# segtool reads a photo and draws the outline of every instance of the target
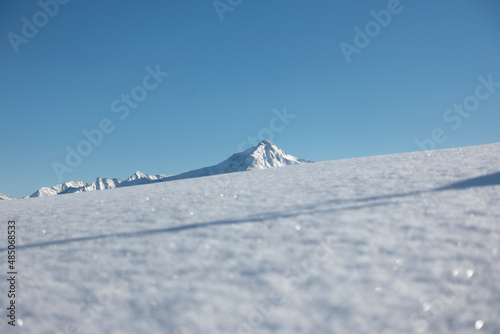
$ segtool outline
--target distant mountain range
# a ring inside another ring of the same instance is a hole
[[[16,198],[0,193],[0,200],[12,200]]]
[[[144,174],[138,171],[130,177],[124,181],[117,178],[111,179],[98,177],[92,183],[88,184],[82,181],[73,181],[48,187],[42,187],[32,194],[23,198],[29,198],[51,196],[70,193],[94,191],[122,187],[175,180],[238,172],[270,168],[280,167],[302,163],[308,163],[312,161],[300,159],[286,153],[269,141],[263,140],[256,146],[239,153],[234,154],[224,161],[216,165],[195,170],[173,176],[164,174],[156,175],[150,175]],[[0,200],[11,200],[15,198],[0,193]]]
[[[71,181],[66,183],[55,185],[51,187],[43,187],[39,189],[31,195],[24,197],[26,198],[41,197],[72,193],[94,191],[143,184],[158,182],[166,179],[169,175],[157,175],[155,176],[144,174],[138,171],[136,173],[124,181],[117,178],[112,179],[97,177],[92,183],[88,184],[82,181]]]

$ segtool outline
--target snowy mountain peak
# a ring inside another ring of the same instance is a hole
[[[216,165],[195,170],[172,177],[169,179],[173,180],[222,174],[229,173],[262,169],[280,167],[302,163],[311,162],[307,160],[297,158],[284,152],[271,142],[267,140],[263,140],[256,146],[248,149],[242,152],[234,154],[224,161]]]
[[[136,171],[133,175],[123,182],[120,186],[127,186],[131,185],[144,184],[162,181],[168,177],[170,176],[165,174],[155,175],[150,175],[144,174],[139,171]]]
[[[61,184],[55,185],[51,188],[53,189],[58,193],[66,192],[72,189],[77,189],[86,185],[86,183],[82,181],[71,181]]]
[[[89,191],[101,190],[106,189],[111,189],[117,187],[122,181],[119,179],[114,179],[104,178],[98,177],[90,184],[78,189],[78,192]]]
[[[12,200],[16,198],[0,193],[0,200]]]
[[[124,182],[127,182],[134,181],[139,179],[148,178],[149,176],[148,174],[148,176],[144,174],[139,171],[137,171]]]
[[[72,181],[50,187],[42,187],[28,197],[41,197],[80,192],[84,192],[108,189],[166,181],[221,174],[279,167],[309,162],[308,160],[300,159],[286,153],[271,142],[267,140],[262,140],[258,145],[250,148],[242,152],[234,154],[224,161],[216,165],[195,170],[174,176],[164,174],[154,175],[150,175],[137,171],[131,176],[124,181],[116,178],[112,179],[98,177],[90,184],[80,181]]]
[[[53,196],[62,193],[66,193],[73,192],[78,189],[87,185],[84,181],[70,181],[65,183],[55,185],[51,187],[43,187],[39,189],[31,195],[24,197],[27,198],[36,197],[40,197]]]
[[[257,146],[242,152],[240,158],[244,158],[247,163],[245,170],[261,169],[279,167],[296,164],[309,161],[297,158],[284,152],[284,151],[280,149],[273,143],[267,140],[262,140]]]
[[[170,176],[165,174],[157,175],[150,175],[144,174],[138,171],[124,181],[117,178],[112,179],[108,178],[97,177],[92,183],[88,184],[82,181],[71,181],[66,183],[55,185],[52,187],[43,187],[39,189],[31,195],[26,197],[39,197],[52,196],[62,194],[76,193],[101,190],[143,184],[158,182],[162,181]]]
[[[260,146],[272,146],[277,147],[276,145],[271,142],[267,140],[263,140],[257,145]]]

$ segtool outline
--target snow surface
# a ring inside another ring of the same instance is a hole
[[[482,146],[294,165],[283,168],[260,170],[91,192],[0,202],[1,220],[15,219],[17,223],[18,316],[20,320],[15,329],[7,325],[5,314],[0,317],[0,333],[328,333],[500,333],[500,275],[499,258],[500,236],[500,143]],[[7,281],[0,279],[0,305],[7,305]],[[6,271],[6,246],[2,253],[2,276]],[[2,224],[1,240],[6,240],[6,224]]]

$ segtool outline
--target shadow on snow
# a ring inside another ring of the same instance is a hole
[[[468,179],[461,181],[436,189],[436,191],[449,190],[458,190],[470,188],[475,187],[480,187],[489,186],[500,185],[500,172],[496,172],[498,173],[494,173],[486,175]]]
[[[146,230],[100,235],[82,237],[60,240],[56,240],[17,246],[18,249],[35,248],[95,240],[114,238],[128,238],[145,236],[164,233],[171,233],[214,226],[227,225],[232,225],[246,223],[260,223],[271,220],[294,217],[307,214],[316,213],[330,213],[338,211],[357,210],[371,207],[382,206],[391,204],[391,202],[373,202],[379,200],[405,197],[438,191],[455,190],[461,190],[474,187],[480,187],[500,185],[500,172],[495,173],[468,179],[445,186],[426,191],[416,191],[405,193],[393,194],[345,200],[340,199],[326,202],[321,204],[330,204],[334,203],[340,205],[355,202],[372,202],[370,203],[318,210],[318,206],[310,206],[304,207],[300,210],[292,213],[274,212],[252,216],[247,218],[200,223],[196,223],[179,226]],[[4,252],[7,248],[1,248]]]
[[[89,236],[74,238],[49,241],[16,246],[16,249],[38,248],[43,247],[89,241],[114,238],[125,238],[140,237],[157,234],[168,233],[173,233],[182,231],[221,225],[233,225],[247,223],[262,223],[266,221],[293,217],[315,213],[330,213],[338,211],[342,211],[357,210],[365,208],[388,205],[388,202],[379,202],[377,203],[370,203],[362,205],[354,205],[337,208],[319,209],[315,206],[305,206],[298,211],[289,213],[277,212],[269,212],[264,214],[260,214],[241,219],[224,220],[218,221],[200,223],[196,223],[178,226],[163,228],[145,230]],[[4,251],[8,248],[1,248],[0,251]]]

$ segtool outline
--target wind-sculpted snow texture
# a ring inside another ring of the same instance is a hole
[[[499,258],[500,236],[500,143],[475,147],[371,157],[291,166],[97,191],[13,201],[0,201],[1,221],[16,219],[18,244],[18,317],[23,326],[10,327],[4,314],[0,319],[0,333],[399,333],[500,333],[500,275]],[[7,282],[0,280],[0,302],[6,307]],[[6,240],[6,224],[2,224],[1,240]],[[1,253],[6,255],[5,241]]]

